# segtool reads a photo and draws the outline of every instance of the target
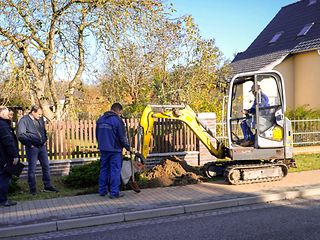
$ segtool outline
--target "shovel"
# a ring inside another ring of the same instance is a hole
[[[140,187],[138,185],[135,180],[135,172],[134,170],[135,168],[133,163],[134,159],[132,152],[131,154],[130,152],[131,171],[131,181],[129,182],[130,186],[134,192],[138,193],[141,192]]]
[[[135,179],[135,167],[133,161],[135,161],[136,158],[138,153],[135,151],[130,151],[130,155],[131,171],[131,181],[129,181],[130,186],[134,192],[138,193],[141,192],[140,188],[136,182]],[[138,132],[138,137],[137,146],[138,150],[140,147],[140,137]],[[128,130],[126,127],[127,133],[128,135]]]

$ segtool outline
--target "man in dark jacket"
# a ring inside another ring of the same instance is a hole
[[[13,130],[11,127],[11,122],[9,118],[9,109],[1,105],[0,110],[0,205],[8,207],[9,206],[16,205],[17,203],[13,201],[7,200],[7,195],[9,187],[12,177],[12,175],[4,170],[4,166],[7,164],[17,164],[19,160],[19,153],[17,140]]]
[[[124,124],[120,116],[121,116],[123,109],[122,105],[119,103],[115,103],[111,106],[111,110],[106,112],[97,120],[96,127],[96,136],[98,143],[98,148],[100,151],[100,165],[99,188],[99,192],[100,196],[106,195],[108,191],[108,187],[110,187],[109,198],[118,198],[123,196],[123,194],[119,192],[120,186],[120,178],[122,163],[122,153],[123,147],[130,152],[130,146],[127,138]]]
[[[42,107],[34,105],[31,109],[29,114],[24,116],[19,120],[18,125],[17,135],[18,139],[25,147],[28,164],[28,182],[31,194],[34,195],[36,194],[36,181],[35,176],[37,160],[39,160],[40,164],[42,168],[42,178],[44,186],[44,192],[59,192],[51,184],[50,174],[50,170],[47,150],[45,144],[47,140],[47,135],[44,121],[42,115]]]

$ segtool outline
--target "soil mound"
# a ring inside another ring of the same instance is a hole
[[[192,184],[196,184],[203,181],[203,177],[199,168],[188,165],[187,162],[176,157],[165,159],[159,164],[150,170],[143,173],[141,173],[141,183],[139,180],[139,185],[144,188],[145,187],[156,187],[177,186]]]

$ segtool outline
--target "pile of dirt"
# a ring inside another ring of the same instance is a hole
[[[143,188],[148,188],[174,186],[178,186],[192,184],[196,184],[202,182],[204,178],[200,170],[196,167],[191,166],[187,164],[187,162],[176,157],[165,159],[162,162],[150,170],[143,173],[141,173],[140,177],[141,181],[139,181],[139,185]]]

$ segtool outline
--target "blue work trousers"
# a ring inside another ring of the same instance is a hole
[[[117,196],[119,195],[120,185],[120,180],[122,164],[122,153],[120,152],[114,152],[100,151],[100,165],[99,186],[99,194],[101,195],[105,195],[108,191],[109,189],[109,195],[112,196]]]
[[[240,125],[243,133],[244,139],[244,140],[249,141],[254,141],[254,136],[246,120],[245,120],[241,122]]]
[[[12,175],[6,172],[1,168],[0,169],[0,203],[2,204],[6,202],[7,200],[7,196],[9,187],[12,177]]]
[[[36,172],[36,165],[38,160],[39,160],[42,170],[42,180],[45,188],[49,187],[51,186],[50,171],[48,156],[47,150],[45,145],[37,147],[35,146],[31,148],[30,147],[26,147],[26,155],[28,163],[28,181],[29,187],[31,191],[36,190],[36,180],[35,176]]]

